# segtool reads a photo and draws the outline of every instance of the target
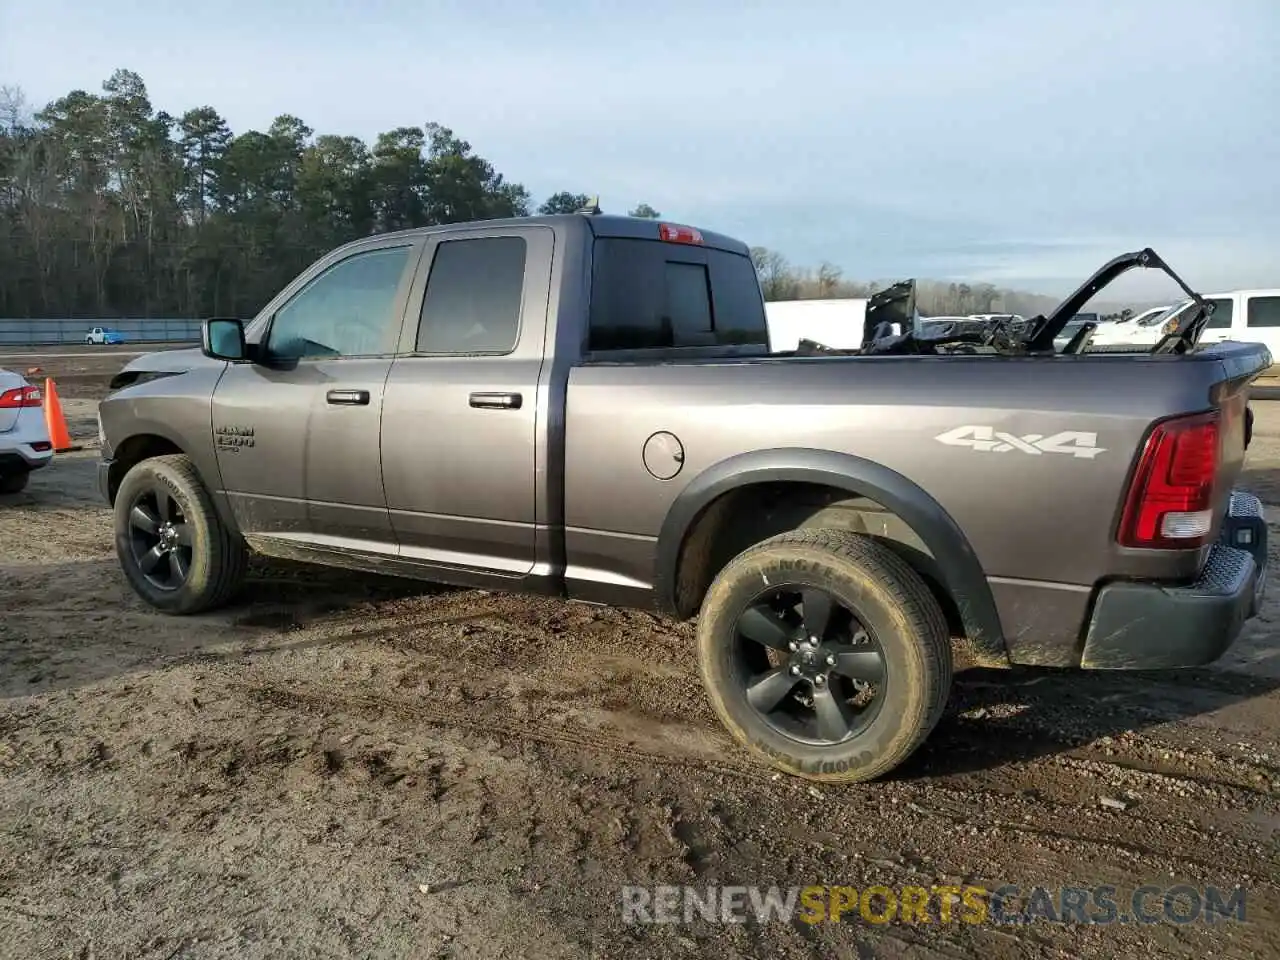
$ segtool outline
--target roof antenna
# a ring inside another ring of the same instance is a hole
[[[590,215],[601,215],[602,211],[599,205],[599,196],[597,195],[588,199],[586,203],[575,212]]]

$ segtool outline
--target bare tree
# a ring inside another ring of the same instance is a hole
[[[823,298],[829,298],[833,296],[837,289],[843,272],[837,267],[827,262],[823,262],[818,269],[817,275],[818,297]]]
[[[30,115],[25,94],[21,87],[14,85],[0,85],[0,129],[12,134],[29,122]]]

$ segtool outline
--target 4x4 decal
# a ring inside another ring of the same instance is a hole
[[[1064,431],[1046,437],[1040,434],[1028,434],[1020,437],[982,425],[964,425],[937,435],[934,439],[946,445],[968,447],[976,451],[1001,453],[1016,450],[1030,455],[1053,454],[1062,454],[1085,459],[1092,459],[1106,450],[1097,445],[1097,434],[1093,432],[1073,431]]]

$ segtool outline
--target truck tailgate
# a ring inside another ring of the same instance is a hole
[[[1215,484],[1216,498],[1214,524],[1216,530],[1226,515],[1232,492],[1243,470],[1247,449],[1252,433],[1252,412],[1248,406],[1251,383],[1271,365],[1272,358],[1268,349],[1263,344],[1223,342],[1198,352],[1221,359],[1223,378],[1212,387],[1210,400],[1220,413],[1219,461]]]

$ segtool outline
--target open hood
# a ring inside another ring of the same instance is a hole
[[[872,295],[868,300],[864,322],[863,343],[867,343],[886,334],[888,328],[882,328],[881,324],[898,324],[898,330],[902,333],[915,330],[917,326],[916,293],[914,278],[893,283],[887,288]]]
[[[1053,355],[1058,352],[1054,343],[1060,338],[1070,338],[1061,348],[1061,354],[1077,354],[1084,351],[1099,324],[1099,318],[1079,317],[1080,311],[1097,293],[1133,268],[1154,268],[1163,270],[1181,287],[1194,304],[1179,321],[1175,330],[1166,334],[1149,352],[1155,354],[1168,353],[1181,354],[1193,350],[1212,313],[1212,305],[1189,287],[1150,247],[1115,257],[1102,266],[1048,315],[1012,322],[1003,319],[977,320],[978,330],[964,329],[969,326],[962,321],[950,325],[942,332],[925,335],[919,330],[896,336],[887,335],[888,325],[873,325],[869,310],[866,338],[860,352],[865,355],[912,354],[934,354],[942,347],[961,352],[973,352],[976,347],[988,348],[1004,356]]]
[[[1135,268],[1160,269],[1173,279],[1196,305],[1174,333],[1168,335],[1157,344],[1153,352],[1184,352],[1194,347],[1212,312],[1212,306],[1186,284],[1180,276],[1150,247],[1119,255],[1101,267],[1047,316],[1034,317],[1028,324],[1029,330],[1024,339],[1024,347],[1031,352],[1053,352],[1055,341],[1091,299],[1120,276]],[[1073,334],[1071,348],[1063,352],[1074,352],[1086,343],[1091,330],[1080,330]],[[1097,325],[1091,319],[1077,325],[1082,327],[1086,324]]]

